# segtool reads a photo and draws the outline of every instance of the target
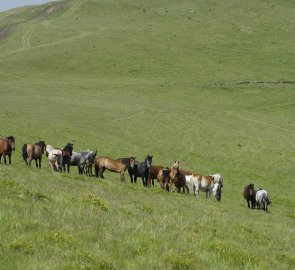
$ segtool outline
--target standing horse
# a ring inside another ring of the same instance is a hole
[[[264,211],[268,211],[268,205],[272,204],[271,203],[271,202],[268,197],[267,191],[263,189],[259,188],[259,189],[256,193],[255,199],[256,197],[257,208],[260,209],[262,208]]]
[[[162,178],[161,174],[159,174],[162,169],[163,171],[164,167],[160,165],[152,165],[149,169],[149,173],[147,181],[147,186],[150,187],[152,183],[153,187],[154,185],[154,179],[157,179],[159,182],[162,188]]]
[[[256,190],[254,188],[254,184],[250,183],[250,184],[244,187],[243,196],[245,198],[247,202],[248,208],[250,208],[250,201],[251,203],[251,207],[252,209],[256,207]]]
[[[72,152],[71,161],[71,166],[77,166],[78,168],[78,172],[79,174],[83,174],[84,171],[85,173],[85,166],[87,166],[86,174],[90,173],[90,169],[92,175],[92,166],[94,162],[97,152],[98,151],[94,152],[89,150],[86,151],[74,152],[74,151]]]
[[[147,180],[149,175],[149,171],[152,163],[152,160],[153,156],[149,156],[149,154],[142,163],[141,161],[140,163],[136,161],[133,169],[129,167],[128,170],[129,176],[130,174],[131,183],[136,183],[137,179],[137,177],[141,177],[142,179],[143,186],[147,186]]]
[[[41,168],[42,153],[43,155],[46,147],[46,145],[44,141],[40,141],[34,144],[24,144],[22,148],[22,154],[23,158],[26,163],[26,165],[31,165],[32,160],[34,159],[36,164],[36,168]],[[39,165],[38,163],[39,160]]]
[[[182,190],[181,189],[182,187],[184,192],[186,191],[183,189],[186,189],[187,193],[189,193],[189,189],[186,183],[186,179],[185,174],[181,172],[179,165],[179,162],[177,167],[173,165],[173,166],[170,171],[170,190],[171,192],[173,183],[178,193]]]
[[[63,170],[65,173],[66,169],[66,165],[67,166],[67,170],[68,174],[70,172],[71,158],[73,149],[73,145],[72,143],[68,143],[63,149],[60,150],[62,150],[62,154],[63,158],[62,159],[62,164]]]
[[[55,171],[62,171],[63,155],[63,153],[61,149],[56,149],[51,146],[52,145],[47,145],[46,148],[46,156],[48,157],[48,161],[51,168]]]
[[[210,175],[209,176],[205,176],[198,174],[193,174],[190,179],[190,185],[192,188],[196,197],[198,198],[199,196],[199,192],[200,190],[206,192],[206,198],[208,198],[208,196],[211,196],[211,192],[213,192],[213,194],[218,202],[219,201],[221,200],[221,189],[223,185],[219,183],[215,183],[214,181],[214,177]]]
[[[98,158],[97,158],[94,163],[96,177],[99,177],[104,178],[103,173],[106,169],[112,172],[115,172],[120,173],[120,178],[122,182],[126,180],[124,174],[126,170],[129,166],[134,169],[135,161],[135,157],[124,158],[116,159],[116,160],[103,156]]]
[[[15,138],[13,136],[9,136],[5,138],[0,137],[0,164],[1,162],[2,154],[3,156],[5,165],[7,163],[6,159],[6,155],[7,155],[9,160],[9,164],[11,164],[11,157],[12,151],[15,151]]]

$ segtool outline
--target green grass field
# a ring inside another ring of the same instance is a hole
[[[14,9],[0,14],[0,135],[5,136],[12,135],[16,137],[17,147],[12,157],[12,165],[0,164],[0,269],[295,269],[295,209],[294,205],[295,121],[295,46],[294,26],[295,2],[286,0],[250,1],[234,0],[223,1],[187,0],[183,1],[89,0],[71,0],[34,7]],[[41,141],[61,148],[68,142],[74,141],[74,150],[97,149],[99,154],[115,158],[133,155],[141,162],[148,153],[154,156],[153,163],[171,167],[174,160],[179,160],[182,168],[205,174],[222,173],[225,181],[220,204],[213,198],[207,200],[202,192],[198,200],[191,195],[168,193],[161,190],[158,184],[153,188],[143,188],[140,181],[135,185],[131,184],[126,174],[126,183],[120,183],[118,174],[107,173],[104,180],[78,175],[76,167],[68,174],[51,172],[44,157],[41,171],[25,165],[21,157],[21,148],[24,143]],[[272,202],[268,212],[248,209],[242,195],[243,187],[250,182],[266,189]]]

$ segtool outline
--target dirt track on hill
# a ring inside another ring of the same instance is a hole
[[[56,4],[44,7],[39,8],[39,7],[30,11],[32,13],[36,12],[35,16],[32,17],[32,20],[41,20],[63,8],[63,7],[62,3],[57,3],[59,4]],[[11,33],[20,23],[12,23],[2,29],[0,29],[0,41],[1,41]],[[29,9],[27,8],[25,9],[21,9],[11,14],[10,14],[3,18],[3,20],[8,20],[14,17],[23,12],[27,11],[29,12]]]

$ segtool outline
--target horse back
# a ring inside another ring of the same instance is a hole
[[[152,165],[150,168],[149,172],[149,176],[153,179],[156,179],[158,174],[160,170],[164,169],[164,167],[159,165]]]

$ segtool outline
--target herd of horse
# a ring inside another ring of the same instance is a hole
[[[223,176],[220,174],[214,174],[205,176],[188,170],[181,169],[179,161],[175,161],[171,167],[166,167],[158,165],[152,165],[153,156],[147,155],[144,161],[140,162],[134,157],[120,158],[114,159],[104,156],[96,157],[97,151],[91,151],[89,150],[77,152],[73,151],[73,143],[68,143],[64,148],[56,148],[48,144],[46,146],[45,141],[39,141],[34,144],[30,143],[24,144],[22,148],[22,155],[23,159],[27,165],[31,165],[32,161],[35,160],[36,168],[41,168],[42,155],[45,153],[48,160],[49,167],[55,171],[66,172],[70,173],[70,166],[78,166],[78,174],[92,175],[92,168],[94,167],[96,177],[104,178],[103,172],[106,170],[120,174],[120,180],[125,182],[125,172],[127,169],[131,183],[137,183],[137,178],[141,177],[143,186],[148,187],[154,186],[154,180],[158,181],[162,189],[169,192],[173,191],[187,193],[192,193],[199,198],[199,191],[205,191],[207,199],[212,193],[217,201],[221,201],[223,182]],[[249,209],[251,204],[251,208],[261,208],[267,212],[269,201],[267,191],[260,189],[256,191],[251,183],[244,188],[244,197],[247,201]],[[6,157],[7,155],[11,165],[11,155],[15,148],[15,139],[13,136],[5,137],[0,137],[0,163],[3,155],[5,165],[7,162]]]

